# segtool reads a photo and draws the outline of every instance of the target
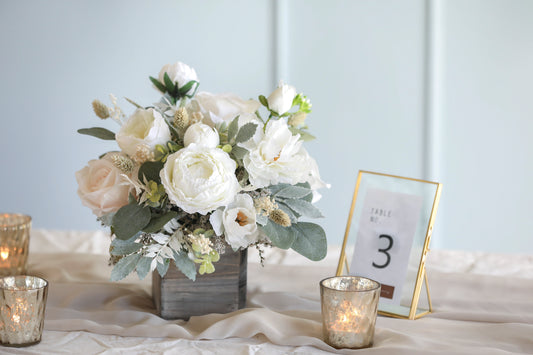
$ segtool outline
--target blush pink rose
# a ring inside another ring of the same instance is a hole
[[[79,187],[77,192],[83,204],[91,209],[94,214],[99,217],[110,212],[115,212],[123,206],[128,204],[128,196],[132,185],[123,184],[124,178],[120,175],[124,173],[114,165],[109,155],[117,153],[109,153],[100,159],[96,160],[90,160],[85,167],[75,173],[76,178]]]

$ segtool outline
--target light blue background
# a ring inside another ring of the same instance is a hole
[[[199,74],[202,90],[213,92],[234,92],[246,98],[269,93],[281,78],[309,96],[314,104],[308,123],[318,139],[307,147],[318,162],[323,179],[332,184],[318,204],[327,218],[321,221],[331,244],[341,244],[357,172],[362,169],[443,182],[444,186],[432,248],[519,252],[533,252],[531,205],[533,109],[531,95],[533,87],[533,2],[495,0],[462,2],[458,0],[354,1],[98,1],[0,1],[0,167],[0,211],[16,211],[32,215],[35,228],[90,230],[99,227],[89,209],[82,206],[77,196],[74,172],[102,153],[116,146],[75,133],[78,128],[101,125],[90,109],[93,98],[107,102],[109,92],[148,105],[160,97],[147,78],[158,74],[161,65],[179,60],[193,66]],[[121,106],[129,113],[133,108],[122,99]],[[104,122],[105,126],[116,131],[112,122]]]

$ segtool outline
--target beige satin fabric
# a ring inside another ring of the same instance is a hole
[[[30,272],[46,278],[50,282],[43,342],[32,348],[38,352],[52,351],[59,342],[69,349],[75,344],[83,346],[87,353],[96,353],[106,349],[111,353],[117,349],[142,353],[153,351],[162,352],[182,349],[189,353],[200,353],[205,350],[220,353],[268,354],[273,353],[351,353],[355,350],[336,350],[323,342],[318,281],[335,273],[336,258],[330,256],[323,262],[294,265],[292,254],[272,257],[280,263],[261,266],[252,259],[248,267],[248,308],[225,315],[214,314],[192,318],[188,321],[166,321],[156,316],[151,298],[150,280],[138,281],[135,275],[122,282],[112,283],[108,281],[110,269],[107,265],[107,256],[96,252],[99,248],[92,245],[87,253],[56,253],[41,247],[42,254],[30,248]],[[468,254],[459,252],[437,252],[429,262],[429,282],[435,313],[415,321],[378,317],[374,347],[359,352],[377,354],[482,354],[533,353],[533,278],[482,274],[467,273],[462,264],[454,271],[446,261],[451,259],[464,260]],[[519,259],[525,269],[529,266],[529,257],[516,258],[500,256],[498,260],[510,264]],[[50,233],[46,237],[61,238],[61,234]]]

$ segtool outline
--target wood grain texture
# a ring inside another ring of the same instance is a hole
[[[202,315],[212,313],[228,313],[245,307],[246,303],[247,268],[247,249],[236,253],[230,250],[221,256],[220,260],[214,264],[216,269],[212,274],[197,275],[196,281],[192,281],[185,276],[172,264],[167,273],[163,279],[155,270],[152,277],[152,292],[154,301],[158,314],[164,319],[188,319],[192,316]]]

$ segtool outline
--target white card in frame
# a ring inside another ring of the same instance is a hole
[[[416,319],[432,311],[431,301],[427,284],[427,277],[425,269],[425,261],[442,188],[442,184],[434,182],[366,171],[360,171],[358,175],[336,275],[348,274],[367,277],[382,283],[382,289],[379,306],[379,314],[401,318]]]

